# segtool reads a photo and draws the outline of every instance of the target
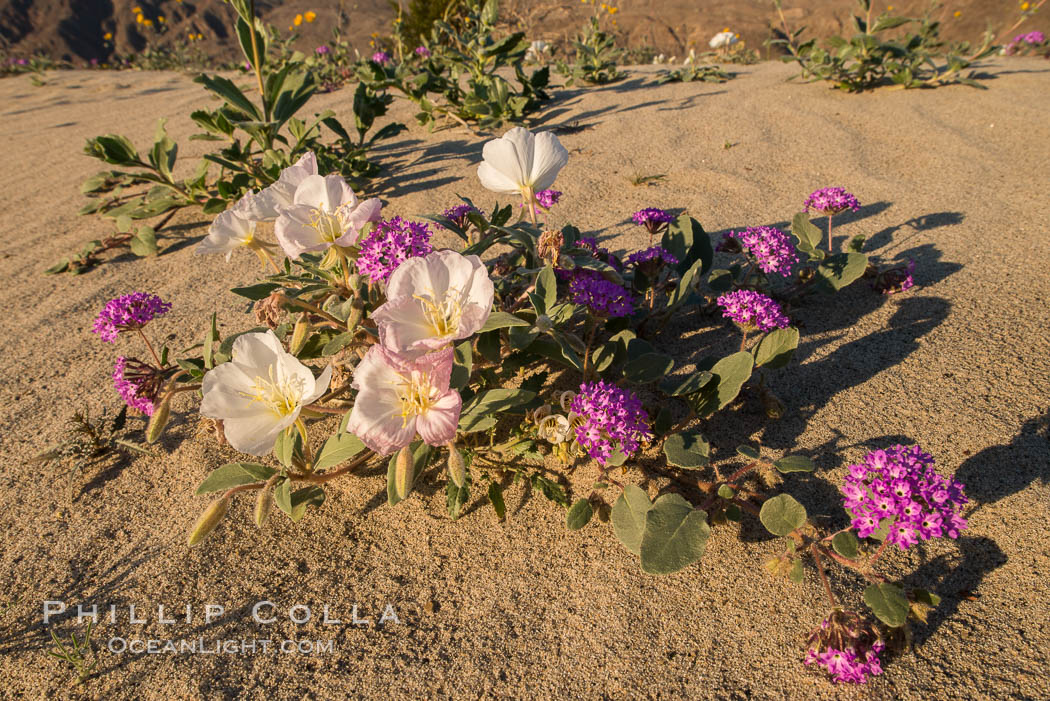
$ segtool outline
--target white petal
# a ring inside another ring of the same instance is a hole
[[[319,399],[328,390],[333,372],[333,367],[329,364],[317,379],[314,382],[313,391],[302,398],[301,403],[305,405],[311,404]]]
[[[518,194],[521,190],[521,186],[513,179],[503,174],[487,162],[483,162],[478,169],[478,177],[483,187],[491,191],[502,194]]]
[[[272,450],[278,434],[293,423],[298,417],[300,411],[297,410],[287,416],[281,417],[271,412],[266,411],[253,416],[244,418],[228,419],[224,421],[224,432],[232,447],[241,452],[256,456],[264,456]]]
[[[450,390],[439,399],[430,409],[416,419],[416,430],[424,441],[431,445],[443,445],[454,439],[459,421],[462,405],[461,396],[455,390]]]
[[[232,360],[249,378],[262,377],[268,377],[270,367],[276,365],[286,353],[273,331],[269,331],[262,333],[247,333],[236,338],[232,350]]]
[[[405,422],[400,413],[400,404],[395,393],[362,391],[357,397],[346,428],[379,455],[388,455],[409,444],[415,436],[415,421]]]
[[[531,164],[530,181],[535,191],[541,191],[549,188],[554,182],[558,173],[566,164],[568,160],[568,152],[560,143],[556,136],[550,132],[543,132],[536,135],[534,154]]]
[[[296,188],[293,199],[293,205],[307,205],[314,208],[332,211],[330,206],[328,182],[325,177],[318,175],[309,175]]]
[[[205,375],[202,385],[203,396],[199,410],[203,416],[216,419],[241,418],[254,415],[263,409],[262,405],[250,399],[254,392],[254,375],[249,376],[236,363],[228,362],[215,367]]]

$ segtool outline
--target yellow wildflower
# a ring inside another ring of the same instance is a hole
[[[163,23],[165,22],[165,18],[163,15],[159,15],[157,20],[159,23]]]
[[[609,14],[612,15],[617,13],[619,9],[618,7],[614,6],[610,6],[608,9]]]
[[[144,19],[143,15],[140,14],[136,16],[136,22],[142,25],[145,21],[145,17]]]
[[[104,35],[104,40],[108,41],[112,39],[113,35],[111,32],[106,32]]]
[[[295,26],[299,26],[303,23],[303,18],[302,14],[296,14],[294,18],[293,23]]]
[[[961,15],[962,14],[961,11],[955,11],[953,15],[955,18],[959,18]]]
[[[133,8],[132,9],[132,13],[137,14],[141,14],[142,12],[141,8],[137,6]]]
[[[143,25],[147,27],[151,27],[153,25],[153,21],[150,19],[144,19],[142,23]]]
[[[304,18],[307,23],[312,23],[316,18],[316,13],[312,11],[308,11],[304,14]]]
[[[1025,2],[1021,4],[1021,9],[1022,11],[1026,11],[1030,8],[1030,4],[1027,2]]]

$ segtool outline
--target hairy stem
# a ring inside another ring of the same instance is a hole
[[[831,606],[835,607],[837,604],[824,568],[820,553],[815,544],[810,543],[810,550],[812,556],[813,556],[816,567],[829,599]]]
[[[139,335],[151,354],[155,361],[158,369],[162,368],[163,366],[159,357],[154,348],[143,332],[141,328],[137,328],[136,330]]]

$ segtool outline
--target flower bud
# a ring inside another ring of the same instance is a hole
[[[412,451],[409,446],[405,446],[399,452],[396,459],[395,468],[395,489],[397,494],[400,499],[406,498],[411,488],[412,475],[413,469],[413,456]]]
[[[449,450],[448,466],[448,470],[450,477],[457,488],[463,488],[466,477],[466,470],[464,460],[460,453],[451,442],[447,446]]]
[[[553,323],[550,317],[544,313],[538,316],[535,327],[538,331],[543,332],[550,331],[553,327]]]
[[[776,420],[782,418],[786,412],[786,407],[782,401],[774,394],[767,390],[762,393],[762,401],[765,412],[768,418]]]
[[[305,314],[303,314],[294,326],[292,337],[289,350],[292,355],[297,355],[305,345],[310,329],[310,324]]]
[[[272,510],[273,502],[273,496],[269,484],[259,491],[256,501],[254,516],[257,527],[261,529],[267,522]]]
[[[346,321],[346,325],[349,332],[353,332],[362,319],[364,314],[364,305],[360,299],[356,299],[351,306],[351,310]]]
[[[230,496],[224,496],[212,502],[202,514],[196,524],[187,541],[188,546],[192,547],[196,545],[211,533],[228,512],[230,504]]]
[[[160,437],[165,429],[170,417],[170,406],[172,394],[168,394],[155,409],[147,427],[146,438],[147,443],[151,444],[156,442]]]

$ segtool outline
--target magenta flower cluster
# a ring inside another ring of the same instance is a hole
[[[582,268],[573,270],[569,282],[568,289],[571,301],[576,304],[588,307],[593,314],[603,317],[622,317],[630,315],[634,308],[634,300],[628,290],[616,283],[606,279],[597,271]]]
[[[874,676],[882,673],[881,663],[878,656],[885,646],[881,641],[876,641],[862,656],[850,648],[842,649],[828,648],[821,652],[810,647],[803,662],[807,665],[816,664],[824,668],[835,682],[864,683],[868,676]]]
[[[391,274],[406,260],[413,257],[427,256],[433,249],[430,243],[431,233],[428,226],[423,223],[406,221],[399,216],[392,219],[380,221],[360,244],[360,251],[357,260],[357,269],[373,284],[387,281]]]
[[[857,211],[860,205],[855,196],[841,187],[831,187],[817,190],[812,193],[805,199],[804,205],[806,213],[814,210],[829,215],[837,214],[847,210]]]
[[[730,232],[725,236],[737,239],[744,250],[754,256],[759,268],[767,273],[776,273],[786,277],[790,275],[792,265],[799,260],[795,248],[787,234],[772,226],[760,226],[758,227],[747,227],[743,232]]]
[[[375,51],[371,57],[371,61],[375,63],[380,65],[384,65],[388,63],[391,59],[389,54],[383,51]]]
[[[549,209],[559,202],[562,195],[562,192],[551,189],[547,189],[536,193],[536,198],[539,204],[545,209]]]
[[[841,488],[845,507],[853,517],[852,525],[860,538],[871,536],[889,519],[889,532],[886,540],[904,550],[922,540],[946,536],[955,540],[968,523],[959,513],[967,500],[962,483],[942,477],[932,469],[933,458],[918,446],[896,445],[888,449],[872,451],[865,456],[863,464],[849,465],[849,474]]]
[[[467,204],[463,204],[447,208],[443,213],[444,217],[452,222],[462,229],[466,228],[469,223],[467,217],[471,212],[482,214],[477,208]]]
[[[128,406],[150,416],[154,413],[156,394],[159,389],[159,377],[153,368],[133,358],[126,358],[122,356],[117,359],[112,376],[115,388],[119,394]]]
[[[589,456],[604,466],[617,447],[625,456],[631,456],[639,450],[642,444],[653,437],[649,424],[649,417],[638,398],[634,393],[602,380],[594,383],[585,383],[580,386],[580,392],[572,399],[571,410],[579,416],[580,423],[575,428],[577,441],[587,452]]]
[[[1012,41],[1013,44],[1025,43],[1035,45],[1041,44],[1047,41],[1046,36],[1043,32],[1037,30],[1028,33],[1015,36]]]
[[[658,233],[671,222],[674,221],[674,216],[668,212],[664,210],[656,208],[645,208],[636,212],[631,216],[636,225],[645,227],[652,236]]]
[[[414,51],[415,55],[424,58],[429,58],[431,55],[431,51],[427,47],[423,46],[418,46]]]
[[[103,341],[113,342],[119,333],[140,329],[154,319],[167,313],[171,308],[171,304],[165,302],[158,296],[142,292],[137,292],[110,300],[100,312],[93,325],[93,330]]]
[[[717,298],[717,304],[723,308],[723,317],[731,319],[742,326],[753,328],[763,331],[770,331],[774,329],[787,327],[791,322],[784,313],[778,303],[768,296],[751,290],[738,290],[726,293]]]
[[[315,53],[322,56],[330,53],[330,48],[326,45],[320,45],[315,49]]]

